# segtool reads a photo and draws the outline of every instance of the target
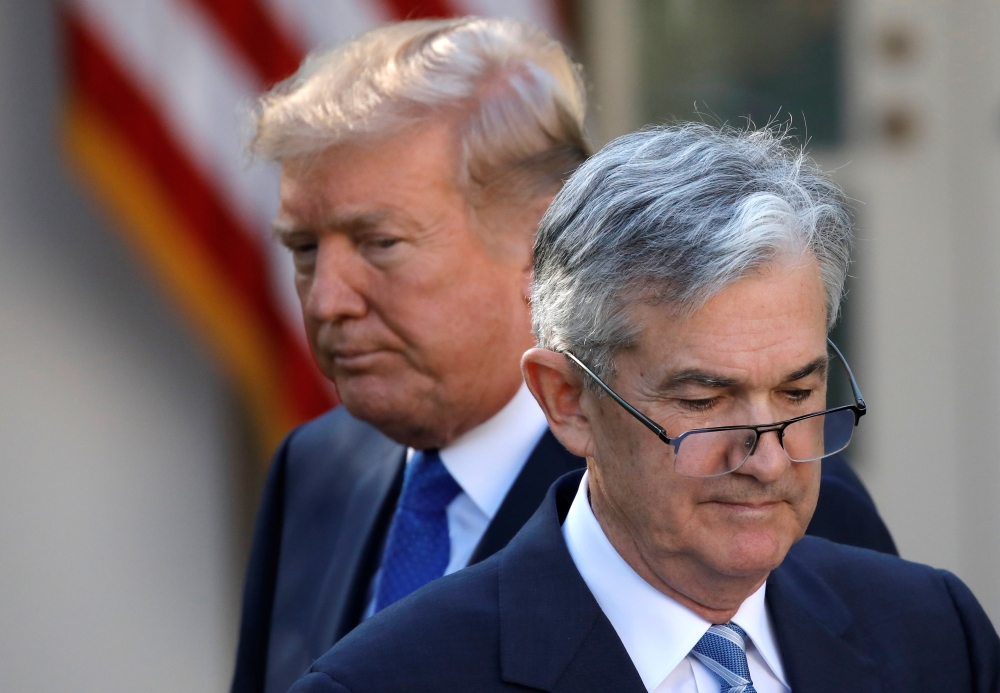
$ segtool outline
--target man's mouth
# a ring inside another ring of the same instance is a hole
[[[367,368],[374,364],[377,360],[383,357],[387,352],[382,349],[342,349],[330,352],[334,364],[337,368],[345,370],[362,370]]]
[[[765,512],[773,510],[783,502],[779,500],[714,500],[710,502],[723,507],[730,511],[751,513],[758,512]]]

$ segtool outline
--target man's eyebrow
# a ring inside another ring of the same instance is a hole
[[[689,385],[694,385],[709,388],[723,388],[732,387],[739,384],[739,379],[727,377],[696,369],[689,369],[669,375],[662,383],[661,389],[670,390]]]
[[[785,382],[793,382],[814,374],[824,375],[827,372],[829,361],[829,356],[818,358],[793,372],[789,374],[785,377]]]
[[[719,389],[733,387],[740,384],[740,379],[725,376],[697,369],[688,369],[669,375],[662,383],[660,389],[666,391],[692,385],[708,388]],[[824,374],[828,367],[828,357],[821,357],[790,373],[784,378],[784,382],[793,382],[816,373]]]
[[[372,212],[370,213],[353,213],[333,215],[323,220],[318,226],[301,224],[279,218],[272,221],[272,229],[274,236],[280,240],[301,233],[314,232],[317,228],[323,230],[338,230],[350,232],[364,231],[382,224],[389,215],[385,212]]]
[[[285,219],[278,218],[271,221],[271,230],[274,237],[279,240],[293,233],[297,230],[295,224]]]

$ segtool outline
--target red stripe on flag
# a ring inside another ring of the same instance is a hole
[[[293,74],[297,69],[304,57],[304,53],[295,40],[288,36],[265,7],[256,0],[189,0],[209,15],[246,62],[254,69],[264,84],[271,85]]]
[[[287,386],[286,390],[294,419],[304,421],[328,409],[333,403],[321,375],[299,339],[282,320],[272,297],[268,271],[263,251],[227,208],[216,191],[184,152],[157,111],[123,72],[79,18],[70,12],[64,17],[72,88],[83,95],[111,123],[156,176],[160,186],[186,224],[192,238],[244,300],[274,342],[271,346],[275,361],[272,365]]]
[[[445,18],[459,15],[447,0],[381,0],[394,17],[400,20],[426,18]]]
[[[557,25],[554,29],[556,38],[568,44],[570,48],[578,48],[580,44],[579,30],[580,32],[577,4],[574,0],[552,0],[552,5],[555,11]]]

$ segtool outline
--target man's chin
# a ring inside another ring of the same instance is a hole
[[[339,396],[344,407],[352,416],[371,425],[390,438],[402,444],[420,448],[434,447],[433,436],[428,430],[428,404],[432,399],[429,394],[416,394],[399,385],[399,381],[372,375],[337,377],[336,382]]]
[[[720,572],[733,576],[746,576],[761,575],[769,572],[781,564],[791,545],[794,541],[787,533],[763,530],[738,532],[726,543],[722,555],[717,557],[716,565]]]
[[[398,385],[394,386],[391,379],[374,375],[344,375],[338,373],[335,381],[340,399],[345,408],[355,417],[375,425],[375,420],[383,420],[394,413],[398,416],[401,409],[406,410],[405,403],[406,398],[402,396]]]

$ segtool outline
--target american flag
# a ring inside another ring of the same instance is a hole
[[[288,258],[271,238],[270,223],[277,209],[277,168],[272,164],[249,161],[244,151],[248,109],[263,90],[293,73],[307,52],[330,46],[383,23],[416,17],[503,16],[530,21],[565,39],[565,8],[560,0],[67,0],[62,7],[68,72],[64,132],[66,154],[90,190],[107,207],[124,235],[189,317],[231,377],[248,410],[263,449],[269,451],[291,427],[334,406],[337,393],[318,371],[306,346]]]

